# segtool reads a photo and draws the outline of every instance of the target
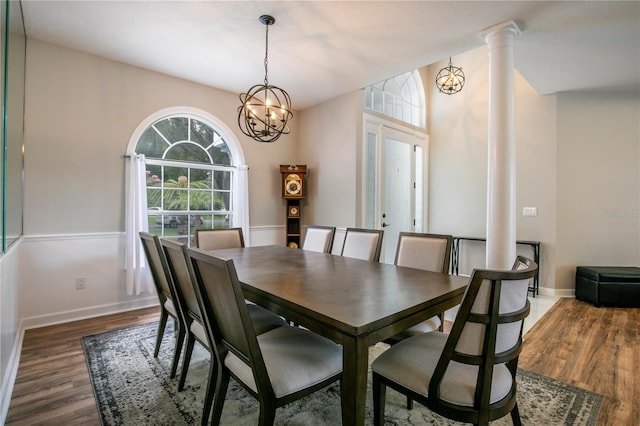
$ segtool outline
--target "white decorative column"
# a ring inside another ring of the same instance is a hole
[[[486,267],[492,269],[510,269],[516,257],[516,167],[514,111],[514,84],[513,43],[515,36],[521,32],[514,21],[509,21],[490,28],[482,32],[489,49],[490,64],[489,91],[488,161],[487,230]]]

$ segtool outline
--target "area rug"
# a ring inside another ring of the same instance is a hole
[[[170,321],[158,358],[153,357],[157,326],[156,322],[83,337],[83,345],[102,425],[192,425],[200,423],[208,370],[208,352],[197,344],[188,374],[185,389],[181,392],[177,392],[177,378],[169,379],[174,337]],[[523,424],[536,425],[595,425],[603,399],[601,395],[521,369],[518,374],[518,404]],[[339,384],[334,384],[323,390],[277,410],[275,425],[337,425],[341,424]],[[461,424],[442,418],[416,403],[411,411],[406,409],[406,399],[395,391],[387,390],[386,423],[396,425],[454,425]],[[231,379],[221,421],[222,425],[258,425],[258,402]],[[372,406],[370,374],[365,423],[372,424]],[[370,347],[370,361],[386,349],[386,345],[380,344]],[[491,422],[495,425],[511,425],[510,416]]]

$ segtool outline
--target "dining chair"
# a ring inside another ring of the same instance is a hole
[[[377,262],[379,261],[381,252],[383,235],[384,231],[380,230],[357,228],[347,228],[344,239],[343,246],[341,252],[342,256]]]
[[[216,257],[197,249],[190,249],[197,299],[204,314],[205,326],[210,344],[214,347],[219,367],[216,377],[215,399],[211,424],[219,424],[229,382],[231,376],[260,403],[259,425],[270,425],[274,423],[276,409],[321,389],[342,378],[342,348],[332,341],[302,328],[288,326],[276,328],[258,336],[250,320],[241,285],[238,279],[233,260]]]
[[[443,273],[448,273],[450,264],[452,243],[453,239],[452,235],[404,232],[400,232],[399,235],[394,264],[398,266]],[[409,337],[422,333],[437,330],[441,331],[444,323],[444,312],[431,318],[408,329],[389,339],[387,342],[392,344]]]
[[[453,238],[451,235],[421,233],[399,232],[398,242],[394,264],[399,266],[444,273],[448,273],[450,263]],[[444,321],[444,312],[443,312],[409,328],[385,340],[384,342],[392,345],[412,336],[436,330],[443,331]],[[407,396],[407,408],[412,409],[413,401]]]
[[[516,374],[519,354],[521,350],[523,322],[529,313],[528,287],[538,268],[534,261],[518,256],[511,270],[474,270],[449,335],[436,331],[418,335],[404,340],[385,351],[372,364],[372,377],[374,412],[374,426],[382,425],[384,421],[385,397],[387,386],[424,405],[431,410],[449,419],[480,425],[485,425],[510,413],[514,424],[521,425],[516,398]]]
[[[302,246],[302,250],[306,250],[324,253],[330,253],[332,248],[336,227],[313,225],[309,225],[307,228],[304,241]]]
[[[245,246],[242,228],[236,227],[237,228],[219,229],[200,229],[196,230],[194,235],[195,237],[196,248],[199,248],[203,250],[214,250],[230,248],[244,248]]]
[[[178,391],[182,391],[183,389],[194,345],[196,340],[200,342],[204,347],[208,349],[208,342],[202,324],[202,316],[194,294],[188,269],[188,264],[185,260],[183,252],[186,246],[185,244],[163,238],[160,241],[163,252],[167,262],[168,269],[175,286],[176,299],[179,311],[186,329],[186,343],[181,372],[178,384]]]
[[[214,250],[226,248],[241,248],[245,246],[242,228],[219,229],[197,229],[194,234],[196,247],[205,250]]]
[[[195,343],[197,341],[211,353],[209,343],[203,324],[203,315],[197,300],[190,270],[190,262],[186,244],[162,238],[160,242],[166,258],[169,271],[175,284],[177,304],[181,313],[186,332],[186,341],[181,372],[178,384],[178,392],[183,390]],[[248,308],[249,315],[256,333],[258,335],[275,328],[286,325],[285,321],[279,316],[255,304],[250,304]],[[203,419],[208,419],[213,401],[214,381],[210,381],[207,385],[203,410]],[[211,354],[210,369],[215,369],[215,357]]]
[[[145,232],[140,232],[139,234],[148,263],[153,279],[161,310],[154,353],[157,358],[169,315],[174,321],[174,328],[176,335],[172,365],[170,372],[170,378],[175,377],[185,335],[186,331],[183,324],[178,310],[174,286],[168,269],[166,260],[160,244],[158,236]]]

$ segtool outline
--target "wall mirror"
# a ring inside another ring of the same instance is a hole
[[[2,232],[2,251],[6,251],[8,247],[23,234],[23,185],[24,127],[25,62],[26,58],[26,40],[21,7],[21,3],[17,0],[3,1],[1,2],[2,10],[2,79],[2,122],[1,126],[2,142],[2,148],[0,156],[1,174],[0,182],[2,203],[2,218],[0,225]]]

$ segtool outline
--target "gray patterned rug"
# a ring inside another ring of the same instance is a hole
[[[157,325],[156,322],[84,337],[83,345],[99,412],[104,425],[194,425],[200,422],[208,369],[208,352],[197,343],[183,392],[177,392],[177,378],[169,379],[174,334],[168,328],[158,358],[152,358]],[[586,390],[520,369],[518,375],[518,402],[523,425],[596,425],[603,397]],[[276,425],[340,425],[340,394],[338,385],[334,384],[326,389],[277,410]],[[392,390],[387,390],[386,423],[396,425],[455,425],[459,424],[440,417],[416,403],[413,410],[406,410],[404,397]],[[258,403],[232,380],[225,404],[221,424],[226,425],[256,425],[258,421]],[[372,402],[369,383],[367,403],[367,424],[372,424]],[[370,359],[374,359],[387,346],[379,344],[370,349]],[[511,417],[507,416],[491,424],[500,425],[511,425]]]

